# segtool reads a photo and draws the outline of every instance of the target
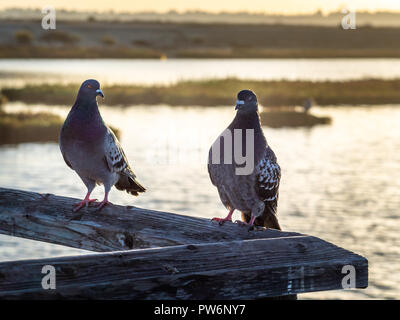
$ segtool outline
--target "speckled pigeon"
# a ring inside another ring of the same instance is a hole
[[[258,104],[256,95],[251,90],[243,90],[238,93],[236,105],[237,114],[232,122],[222,134],[216,140],[209,152],[208,169],[211,181],[217,187],[220,199],[229,212],[225,218],[213,218],[221,223],[231,221],[234,210],[242,211],[242,218],[245,224],[260,226],[281,230],[279,223],[276,216],[281,171],[274,153],[267,143],[261,127],[258,111]],[[243,162],[237,155],[242,155],[249,150],[252,150],[251,164],[251,172],[239,173],[238,168],[243,167]],[[225,148],[227,143],[231,143],[231,148]]]
[[[99,209],[109,203],[108,198],[109,191],[114,184],[118,190],[124,190],[133,195],[137,196],[139,192],[144,192],[145,188],[137,181],[134,172],[129,166],[128,161],[120,144],[112,130],[106,126],[99,111],[96,99],[99,95],[104,98],[99,82],[92,79],[83,82],[79,90],[76,100],[65,121],[60,133],[59,139],[59,143],[62,155],[66,163],[71,169],[75,170],[86,186],[88,190],[84,199],[76,205],[74,211],[77,211],[83,207],[96,200],[89,198],[96,184],[103,184],[105,189],[105,194],[104,199],[98,206]]]

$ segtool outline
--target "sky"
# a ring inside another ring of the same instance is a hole
[[[12,7],[27,8],[40,8],[50,5],[56,8],[83,11],[108,11],[112,9],[116,12],[129,12],[146,11],[165,12],[171,10],[176,10],[180,12],[190,10],[199,10],[213,12],[219,12],[223,11],[232,12],[242,11],[255,12],[293,14],[314,12],[321,9],[325,14],[343,7],[358,11],[400,11],[400,0],[199,0],[146,0],[142,1],[128,0],[52,0],[0,0],[0,9]]]

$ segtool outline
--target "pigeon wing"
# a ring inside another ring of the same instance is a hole
[[[212,159],[212,149],[210,149],[209,152],[208,165],[207,165],[209,176],[211,181],[214,186],[217,186],[217,183],[215,175],[215,165],[213,168]]]
[[[69,167],[72,169],[73,169],[72,165],[70,163],[67,159],[65,154],[62,150],[62,155],[65,162],[68,166]]]
[[[262,158],[258,165],[258,171],[257,169],[255,188],[258,196],[272,212],[272,213],[276,213],[278,197],[279,195],[279,189],[281,174],[281,170],[274,156],[272,157],[268,149],[267,150],[266,155]]]
[[[112,130],[108,128],[105,140],[105,157],[104,155],[105,162],[110,172],[115,172],[119,174],[119,179],[115,185],[118,190],[124,190],[133,195],[137,196],[139,192],[144,192],[147,190],[136,180],[136,176],[135,174],[129,165],[125,154],[118,140]]]
[[[116,172],[118,173],[124,171],[125,168],[129,167],[129,165],[125,154],[118,140],[112,130],[108,128],[105,138],[105,143],[104,147],[105,153],[104,159],[107,166],[110,172]]]
[[[73,169],[71,164],[68,160],[65,153],[63,144],[62,135],[63,137],[63,132],[65,124],[64,124],[61,130],[59,138],[59,144],[60,150],[62,154],[62,156],[64,160],[68,167],[71,167],[69,168]]]

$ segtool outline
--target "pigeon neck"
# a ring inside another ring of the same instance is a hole
[[[260,124],[260,120],[258,112],[254,111],[255,112],[242,112],[238,111],[234,120],[234,124],[235,128],[252,128],[256,130],[261,128]]]
[[[86,99],[81,99],[78,97],[71,111],[71,116],[74,123],[78,126],[84,125],[93,128],[93,127],[100,128],[105,124],[101,116],[96,100],[91,99],[91,101]]]
[[[85,97],[80,97],[78,96],[73,106],[74,111],[75,110],[79,110],[79,112],[85,114],[85,113],[90,114],[94,114],[99,113],[96,99],[91,98],[89,99]]]
[[[230,129],[254,129],[255,157],[257,163],[262,157],[268,144],[264,135],[261,127],[260,120],[258,112],[254,111],[255,112],[238,112],[235,118],[230,126]]]

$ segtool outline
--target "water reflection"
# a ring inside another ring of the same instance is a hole
[[[303,298],[399,298],[400,239],[398,233],[400,222],[400,129],[400,109],[396,106],[367,108],[312,108],[316,114],[331,116],[333,124],[311,128],[281,129],[264,128],[267,139],[277,155],[282,169],[282,182],[278,213],[282,227],[287,230],[315,235],[366,256],[370,263],[370,286],[367,290],[323,292],[304,295]],[[208,149],[215,138],[226,126],[235,114],[233,108],[173,108],[160,106],[156,107],[109,108],[102,106],[101,110],[107,122],[121,129],[123,147],[139,179],[149,191],[137,198],[113,189],[110,198],[113,202],[210,218],[225,215],[225,209],[220,202],[216,190],[209,181],[206,165]],[[80,197],[84,196],[85,188],[75,173],[64,164],[57,143],[33,144],[0,147],[0,168],[1,186]],[[0,260],[40,257],[76,252],[76,250],[1,236],[0,241]],[[65,116],[69,107],[52,108],[60,115]],[[20,104],[14,104],[6,108],[17,110],[28,107]],[[102,198],[102,189],[96,188],[93,197]],[[35,109],[50,110],[44,106]]]
[[[342,81],[353,79],[368,78],[387,79],[400,77],[400,59],[383,59],[172,59],[168,60],[112,59],[0,59],[0,87],[9,86],[21,86],[34,83],[79,83],[88,78],[97,78],[103,86],[113,84],[165,84],[172,83],[182,80],[217,79],[224,79],[228,77],[236,77],[241,79],[262,80],[304,80],[321,81],[325,80]]]

